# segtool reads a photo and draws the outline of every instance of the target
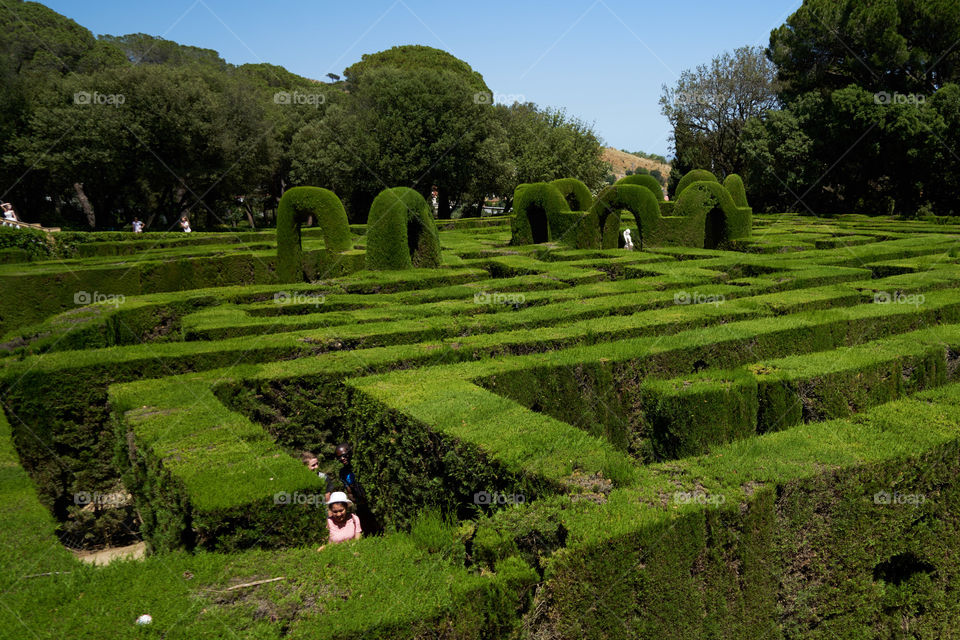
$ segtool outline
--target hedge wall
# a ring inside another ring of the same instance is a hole
[[[419,193],[407,187],[399,187],[383,190],[371,204],[367,225],[366,268],[373,270],[395,270],[438,267],[441,263],[438,234],[431,208]]]
[[[566,200],[571,211],[585,211],[589,210],[593,203],[593,197],[589,190],[584,183],[574,178],[560,178],[549,183],[557,188]]]
[[[736,207],[742,208],[749,207],[744,184],[742,178],[736,174],[729,174],[724,180],[723,185],[730,194]]]
[[[677,186],[674,196],[675,201],[688,186],[695,182],[704,181],[714,182],[719,184],[719,181],[714,174],[709,171],[701,169],[695,169],[690,171],[682,177]]]
[[[317,187],[302,186],[289,189],[283,194],[277,209],[277,277],[280,282],[298,282],[304,280],[302,258],[300,225],[307,221],[308,217],[313,216],[323,233],[326,250],[332,253],[338,253],[352,249],[352,239],[345,210],[339,198],[330,190]]]
[[[554,240],[551,221],[558,213],[571,211],[567,201],[559,189],[554,184],[542,183],[522,184],[517,187],[514,194],[511,245],[538,244]]]
[[[660,182],[655,179],[652,175],[646,174],[634,174],[619,179],[615,184],[621,185],[630,184],[642,186],[650,190],[658,202],[664,201],[664,194]]]

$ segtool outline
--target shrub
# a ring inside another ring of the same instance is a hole
[[[730,194],[720,183],[708,181],[699,181],[691,184],[686,187],[674,206],[675,215],[699,220],[702,216],[704,234],[702,247],[710,249],[720,248],[730,241],[749,237],[752,227],[752,214],[749,208],[737,208]],[[699,221],[696,226],[700,228]]]
[[[277,269],[279,282],[295,282],[304,280],[303,273],[300,226],[309,216],[313,216],[322,230],[327,251],[339,253],[353,248],[347,215],[340,200],[331,190],[315,187],[295,187],[286,191],[280,201],[277,214],[277,246],[278,258]]]
[[[648,188],[632,184],[617,184],[606,188],[599,194],[590,212],[597,216],[602,235],[602,248],[615,248],[619,247],[620,225],[620,210],[626,209],[633,214],[637,224],[634,241],[638,246],[644,233],[658,226],[660,217],[659,209],[655,198]]]
[[[383,190],[373,201],[367,223],[367,244],[366,267],[372,270],[393,270],[436,267],[440,265],[440,249],[437,230],[429,205],[419,193],[407,187],[398,187]]]
[[[710,171],[699,169],[693,169],[682,177],[677,186],[675,193],[675,199],[679,198],[680,194],[690,185],[695,182],[704,181],[719,183],[718,179]]]
[[[41,259],[56,256],[56,243],[44,232],[35,229],[23,228],[0,227],[0,250],[10,250],[9,254],[12,258],[15,254],[14,250],[20,250],[26,254],[26,259]],[[11,259],[10,262],[25,261],[20,259]]]
[[[625,177],[617,181],[616,184],[623,185],[629,184],[641,186],[650,190],[657,201],[664,201],[664,195],[659,181],[651,175],[647,174],[633,174]]]
[[[730,194],[734,202],[737,207],[749,207],[742,178],[736,174],[730,174],[724,180],[723,185]]]
[[[593,205],[593,197],[589,190],[584,183],[574,178],[564,178],[552,181],[550,184],[557,187],[566,200],[571,211],[587,211]]]
[[[542,182],[539,183],[522,184],[517,187],[514,194],[514,215],[511,244],[516,245],[536,244],[552,241],[553,237],[550,220],[556,213],[571,211],[568,203],[560,190],[553,184]]]

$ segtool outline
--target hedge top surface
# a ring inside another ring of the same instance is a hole
[[[713,173],[707,170],[699,169],[693,169],[683,176],[677,185],[675,193],[674,199],[678,198],[687,187],[694,182],[703,181],[714,182],[719,184],[719,181]]]
[[[650,190],[659,203],[664,201],[664,193],[659,181],[651,175],[647,174],[635,174],[633,175],[625,176],[617,181],[615,184],[632,184],[642,186]]]

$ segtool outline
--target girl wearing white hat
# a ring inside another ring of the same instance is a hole
[[[349,513],[348,509],[351,502],[345,492],[337,491],[332,493],[327,501],[329,515],[327,522],[330,543],[337,543],[360,538],[362,533],[360,521],[356,514]],[[318,550],[324,549],[322,545]]]

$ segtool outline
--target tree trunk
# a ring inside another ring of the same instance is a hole
[[[83,184],[75,181],[74,187],[77,197],[80,202],[82,210],[86,216],[88,223],[91,228],[95,228],[96,224],[95,213],[93,207],[83,189]]]
[[[244,206],[248,221],[250,225],[251,229],[255,229],[255,226],[252,209],[249,204],[245,201]]]

